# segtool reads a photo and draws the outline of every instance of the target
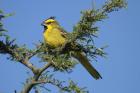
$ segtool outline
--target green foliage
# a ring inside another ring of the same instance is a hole
[[[3,36],[8,36],[3,32],[7,32],[3,27],[2,19],[6,18],[7,17],[14,15],[12,14],[4,14],[2,10],[0,10],[0,37]]]
[[[65,89],[70,90],[67,92],[72,93],[90,93],[84,89],[87,89],[85,87],[83,88],[78,87],[76,83],[71,80],[69,80],[69,84],[67,88],[66,86]]]
[[[59,70],[63,72],[64,71],[71,72],[73,67],[75,66],[77,62],[76,62],[71,58],[64,58],[67,56],[63,55],[61,56],[59,56],[55,57],[54,62],[54,67],[55,71]]]
[[[20,61],[24,59],[25,56],[24,56],[27,51],[27,48],[20,46],[19,46],[13,42],[15,42],[15,39],[11,40],[13,39],[9,38],[11,37],[6,34],[7,30],[6,31],[3,27],[2,19],[3,19],[12,15],[13,14],[4,14],[2,10],[0,10],[0,53],[3,54],[8,54],[11,56],[9,57],[8,58],[8,59],[16,61]]]
[[[121,8],[127,7],[127,4],[125,0],[110,0],[106,2],[105,1],[105,5],[103,5],[102,10],[103,8],[103,13],[109,13],[113,11],[117,11]]]
[[[4,32],[6,31],[3,27],[2,20],[5,16],[2,11],[1,9],[0,12],[0,37],[3,36],[5,36]]]
[[[58,47],[60,48],[53,49],[49,46],[46,44],[42,43],[39,45],[40,47],[38,54],[37,53],[38,57],[42,58],[41,59],[41,62],[51,62],[53,63],[53,67],[54,71],[58,71],[65,72],[63,71],[70,72],[71,72],[73,67],[78,63],[72,58],[71,57],[70,51],[68,54],[68,52],[66,53],[62,53],[62,51],[63,47]]]
[[[10,40],[12,39],[8,36],[6,36],[5,40],[1,40],[0,43],[0,53],[4,54],[8,54],[11,56],[7,58],[10,59],[10,60],[19,62],[20,60],[20,62],[24,60],[26,56],[27,58],[30,54],[30,51],[24,46],[19,46],[13,42],[15,42],[15,38],[14,40]]]
[[[40,84],[34,87],[39,87],[37,88],[41,89],[40,92],[44,90],[51,92],[51,90],[46,87],[48,86],[45,86],[45,84],[46,82],[48,84],[54,85],[55,87],[59,88],[60,92],[61,93],[88,93],[88,90],[87,92],[85,86],[84,88],[80,88],[78,85],[78,83],[77,85],[74,81],[70,80],[68,82],[57,80],[59,79],[53,78],[55,77],[51,74],[49,73],[51,72],[47,72],[43,74],[42,74],[40,78],[40,80],[46,80],[44,84],[43,82],[43,84]]]

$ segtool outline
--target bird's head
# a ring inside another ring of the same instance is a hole
[[[56,22],[55,17],[51,17],[49,18],[42,22],[44,23],[40,24],[45,27],[44,28],[52,27],[55,26],[59,25],[57,21]]]

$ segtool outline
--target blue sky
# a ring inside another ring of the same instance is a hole
[[[67,78],[71,78],[78,83],[82,87],[86,86],[90,93],[139,93],[140,80],[140,58],[140,32],[139,19],[140,13],[138,9],[140,8],[139,4],[140,2],[139,0],[128,0],[128,9],[123,9],[117,12],[114,12],[109,15],[109,19],[107,19],[102,22],[98,23],[100,30],[99,38],[96,39],[95,42],[99,47],[108,44],[109,46],[105,51],[109,54],[107,59],[98,58],[98,62],[93,62],[94,65],[102,75],[103,79],[101,80],[93,80],[92,78],[80,64],[76,66],[73,73],[67,75],[66,73],[58,75],[56,76],[62,80]],[[34,48],[34,44],[43,39],[42,37],[43,27],[40,25],[43,20],[51,16],[56,16],[61,25],[68,31],[72,31],[72,27],[77,23],[80,17],[80,11],[85,10],[91,8],[91,0],[68,0],[70,1],[62,0],[6,0],[0,0],[0,8],[7,13],[15,13],[15,15],[4,20],[5,28],[9,31],[8,34],[13,38],[17,38],[16,42],[21,45],[26,44],[30,48]],[[0,93],[12,93],[15,89],[19,91],[22,87],[22,83],[27,77],[26,70],[24,66],[20,64],[15,62],[11,62],[6,60],[6,56],[0,55],[0,74],[1,72],[0,81]],[[96,0],[96,7],[100,7],[106,0]],[[36,60],[34,58],[34,63]]]

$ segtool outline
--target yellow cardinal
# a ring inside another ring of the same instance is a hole
[[[45,44],[46,43],[52,47],[55,48],[59,47],[65,44],[65,43],[67,39],[66,34],[63,30],[59,24],[55,19],[51,17],[51,18],[48,19],[43,22],[42,24],[44,27],[44,31],[43,35],[45,40]],[[73,57],[77,59],[85,68],[91,75],[93,78],[97,79],[102,78],[101,76],[97,71],[90,63],[85,55],[81,52],[75,52],[73,55]]]

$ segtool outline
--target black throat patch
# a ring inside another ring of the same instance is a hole
[[[44,30],[43,33],[49,28],[46,26],[44,26]]]

